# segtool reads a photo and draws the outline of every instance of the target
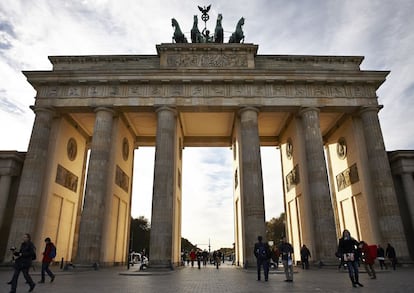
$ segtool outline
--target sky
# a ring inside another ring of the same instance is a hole
[[[64,55],[146,54],[156,55],[155,44],[172,43],[173,30],[170,19],[175,17],[189,40],[194,15],[198,14],[200,31],[204,26],[197,6],[211,6],[207,28],[214,30],[217,14],[222,13],[226,41],[241,17],[245,18],[244,32],[245,42],[259,45],[258,54],[289,55],[318,55],[365,56],[361,70],[391,70],[386,81],[377,92],[379,101],[384,107],[379,114],[380,121],[387,151],[407,149],[414,150],[414,0],[385,1],[381,0],[256,0],[228,1],[152,0],[14,0],[0,2],[0,150],[27,151],[34,118],[29,106],[34,104],[36,93],[21,72],[33,70],[52,70],[47,56]],[[186,148],[183,152],[183,215],[182,236],[204,249],[209,242],[212,248],[230,247],[233,242],[232,167],[232,154],[229,148]],[[132,212],[133,217],[144,216],[150,220],[153,173],[154,148],[141,148],[135,151],[135,161]],[[274,148],[261,148],[265,197],[266,219],[279,216],[283,209],[279,151]]]

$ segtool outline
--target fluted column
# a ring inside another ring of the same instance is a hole
[[[15,246],[20,244],[24,233],[33,233],[36,231],[38,211],[41,199],[46,167],[50,155],[48,151],[50,135],[54,113],[51,109],[34,107],[34,111],[36,115],[27,153],[25,159],[15,206],[15,209],[8,242],[8,247]],[[32,235],[33,238],[37,238],[37,235]]]
[[[414,182],[413,173],[405,172],[401,174],[400,173],[404,189],[406,202],[407,202],[409,212],[411,216],[411,224],[414,229]]]
[[[100,107],[95,110],[96,114],[94,129],[91,145],[84,202],[80,225],[79,238],[76,263],[88,264],[99,263],[101,259],[100,251],[102,243],[102,233],[104,220],[103,217],[108,217],[105,210],[108,180],[114,180],[109,178],[108,164],[111,150],[111,142],[113,119],[114,112],[111,108]]]
[[[0,175],[0,227],[2,227],[3,222],[5,214],[5,211],[7,203],[9,197],[10,187],[11,189],[12,176],[10,175]]]
[[[154,168],[154,175],[151,224],[150,247],[150,267],[155,268],[170,267],[172,262],[173,232],[173,201],[175,189],[175,165],[176,160],[175,156],[176,142],[176,127],[177,119],[175,110],[168,107],[161,107],[157,109],[157,125],[156,144]]]
[[[265,221],[264,195],[260,148],[260,142],[258,130],[258,109],[251,107],[247,107],[239,110],[240,120],[240,167],[242,204],[244,229],[244,254],[246,262],[244,266],[254,266],[256,262],[253,252],[254,248],[254,243],[257,242],[257,236],[260,235],[265,239],[266,236]]]
[[[333,210],[330,193],[324,152],[322,135],[320,128],[319,109],[315,108],[305,108],[298,113],[301,117],[304,136],[304,144],[303,146],[305,150],[307,170],[304,173],[308,175],[309,194],[303,194],[303,196],[309,196],[310,199],[313,230],[314,234],[312,238],[315,252],[315,256],[312,256],[313,260],[329,261],[333,259],[333,253],[336,249],[337,242]]]
[[[375,107],[365,107],[360,112],[366,144],[368,160],[369,170],[371,177],[371,184],[375,200],[378,217],[378,223],[382,238],[384,243],[391,242],[400,255],[408,256],[408,252],[405,238],[394,187],[389,163],[377,114],[379,108]]]

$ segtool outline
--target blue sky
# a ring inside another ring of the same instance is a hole
[[[171,18],[176,18],[188,39],[194,14],[201,14],[196,6],[211,6],[208,28],[213,29],[218,12],[222,14],[226,41],[241,16],[245,17],[244,33],[246,37],[245,42],[259,45],[259,54],[332,55],[349,55],[366,56],[360,68],[368,70],[391,70],[390,74],[378,92],[379,102],[384,106],[379,115],[387,150],[414,149],[414,53],[414,0],[383,1],[379,0],[298,0],[292,1],[270,0],[243,1],[135,0],[35,0],[0,1],[0,149],[26,151],[30,137],[34,115],[28,107],[34,103],[35,92],[22,74],[21,70],[51,70],[48,55],[137,54],[156,54],[155,44],[171,42],[172,35]],[[210,240],[214,247],[230,246],[233,241],[232,178],[231,150],[227,149],[200,149],[186,148],[184,152],[183,183],[183,222],[182,235],[194,243],[206,244]],[[279,154],[274,148],[262,149],[265,194],[266,218],[278,216],[283,210]],[[133,216],[145,215],[149,219],[151,206],[153,149],[141,148],[136,153],[136,160],[142,163],[135,170],[135,177],[139,177],[139,181],[134,182]],[[199,19],[199,28],[204,25]]]

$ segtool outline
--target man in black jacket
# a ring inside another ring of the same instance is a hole
[[[23,237],[23,241],[21,245],[20,250],[12,252],[16,258],[14,266],[14,272],[13,277],[11,281],[11,289],[10,293],[15,293],[16,291],[18,279],[21,271],[27,283],[30,287],[28,292],[32,292],[35,286],[35,284],[29,274],[29,269],[32,265],[32,260],[36,258],[35,247],[33,243],[31,242],[31,238],[30,234],[25,233]]]
[[[269,271],[269,260],[271,256],[270,248],[269,247],[267,243],[263,243],[262,240],[262,236],[258,236],[258,241],[254,246],[254,255],[256,256],[257,262],[257,272],[258,276],[257,280],[260,281],[261,279],[261,267],[263,266],[264,275],[265,277],[265,281],[268,281]]]

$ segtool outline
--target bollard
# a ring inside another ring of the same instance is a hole
[[[64,258],[62,256],[60,264],[60,269],[63,269]]]

